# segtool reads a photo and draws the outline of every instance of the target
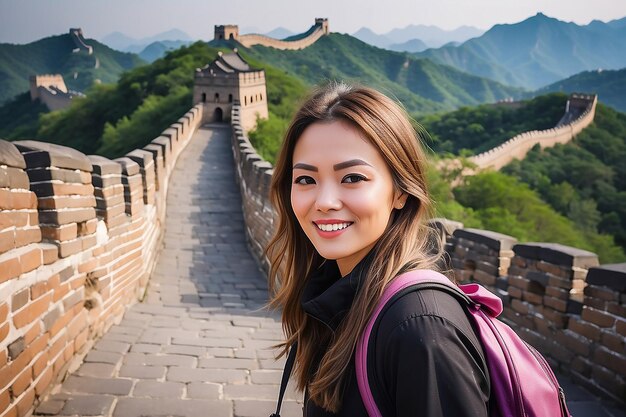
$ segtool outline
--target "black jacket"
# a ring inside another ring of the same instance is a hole
[[[482,348],[460,303],[452,295],[434,288],[400,292],[381,314],[373,330],[368,352],[368,376],[374,399],[384,417],[465,417],[487,417],[490,391],[488,372]],[[325,324],[329,332],[335,331],[350,308],[362,280],[366,279],[367,257],[347,276],[342,278],[335,261],[328,261],[310,277],[303,294],[302,305],[306,313]],[[368,417],[358,389],[353,353],[341,408],[338,414],[329,413],[311,401],[305,391],[304,417],[330,416]],[[327,346],[321,346],[318,356],[319,361]],[[318,362],[312,369],[317,369]]]

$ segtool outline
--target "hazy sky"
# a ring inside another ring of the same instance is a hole
[[[293,0],[62,0],[0,0],[0,43],[26,43],[48,36],[66,33],[70,27],[81,27],[87,38],[101,38],[116,30],[134,38],[146,37],[175,28],[179,29],[198,39],[212,40],[214,24],[239,24],[243,32],[253,28],[263,33],[280,26],[295,32],[302,32],[312,25],[315,17],[329,17],[331,31],[352,33],[364,26],[380,33],[412,24],[432,24],[448,30],[464,25],[487,29],[497,23],[516,23],[540,11],[549,16],[585,25],[594,19],[607,21],[626,16],[626,0],[381,0],[316,0],[304,2]]]

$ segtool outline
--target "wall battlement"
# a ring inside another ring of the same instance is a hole
[[[328,19],[324,18],[316,18],[315,23],[308,31],[300,35],[295,36],[291,39],[281,40],[258,34],[251,34],[239,35],[238,25],[215,25],[214,39],[219,40],[235,40],[245,47],[250,47],[255,45],[259,45],[284,50],[296,50],[303,49],[313,44],[320,38],[329,33]]]
[[[0,415],[26,415],[67,372],[75,370],[93,343],[115,323],[119,323],[127,307],[141,299],[155,263],[162,234],[169,177],[181,152],[202,122],[202,104],[194,107],[149,144],[114,160],[95,155],[85,155],[71,148],[35,141],[0,142]]]
[[[68,90],[64,82],[63,77],[59,74],[46,74],[44,75],[36,75],[30,77],[30,93],[32,101],[39,100],[44,104],[52,111],[62,109],[69,107],[74,96],[82,96],[82,93]]]
[[[500,296],[504,305],[503,320],[546,356],[553,367],[570,376],[578,383],[600,395],[626,404],[626,265],[599,265],[597,255],[583,250],[552,243],[520,243],[513,237],[490,231],[464,228],[461,223],[440,219],[432,219],[431,224],[438,229],[445,242],[450,271],[458,282],[478,282]],[[256,152],[241,127],[238,107],[234,105],[231,116],[232,132],[232,148],[236,166],[236,173],[244,205],[243,210],[249,248],[266,273],[270,265],[262,252],[271,238],[275,216],[269,197],[269,187],[274,167]]]
[[[90,56],[93,52],[93,47],[87,44],[85,39],[83,35],[82,28],[70,28],[69,33],[78,51],[86,51]]]
[[[470,157],[469,161],[477,165],[479,170],[489,168],[498,170],[515,159],[523,159],[533,146],[539,144],[542,148],[553,147],[558,143],[563,144],[568,143],[581,131],[593,122],[597,103],[597,95],[572,94],[567,102],[565,114],[554,128],[538,131],[528,131],[515,136],[498,146],[480,154]],[[468,171],[468,175],[473,174]]]

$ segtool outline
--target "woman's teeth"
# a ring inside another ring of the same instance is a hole
[[[352,223],[346,223],[326,224],[317,224],[316,222],[316,225],[320,230],[329,232],[332,231],[341,230],[347,228]]]

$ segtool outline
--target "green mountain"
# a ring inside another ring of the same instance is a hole
[[[451,46],[428,50],[414,55],[429,58],[436,62],[449,65],[466,72],[495,80],[507,84],[532,89],[539,88],[582,71],[599,69],[617,69],[626,67],[626,26],[621,24],[622,20],[605,23],[596,20],[585,26],[559,21],[540,13],[517,24],[496,25],[480,37],[469,40],[457,47]]]
[[[295,51],[286,51],[260,46],[239,49],[242,54],[267,63],[299,78],[312,85],[327,80],[339,79],[357,82],[377,88],[401,101],[410,112],[419,113],[431,113],[436,111],[449,110],[465,105],[473,105],[521,95],[522,90],[514,88],[483,78],[464,73],[449,66],[437,64],[429,60],[416,58],[409,54],[379,49],[348,35],[333,33],[320,39],[310,47]]]
[[[545,94],[549,92],[562,92],[566,93],[579,92],[595,93],[598,94],[598,99],[605,104],[610,106],[619,111],[626,112],[626,68],[619,70],[605,70],[587,71],[583,72],[540,89],[532,94]]]
[[[4,103],[19,94],[29,90],[29,79],[30,75],[47,74],[61,74],[64,78],[65,83],[70,90],[84,91],[88,88],[97,80],[103,83],[113,83],[117,81],[121,73],[144,63],[137,55],[116,51],[92,39],[87,39],[87,44],[93,47],[93,54],[89,55],[86,51],[73,52],[76,47],[74,42],[69,34],[45,38],[25,45],[5,44],[0,44],[0,104]]]

